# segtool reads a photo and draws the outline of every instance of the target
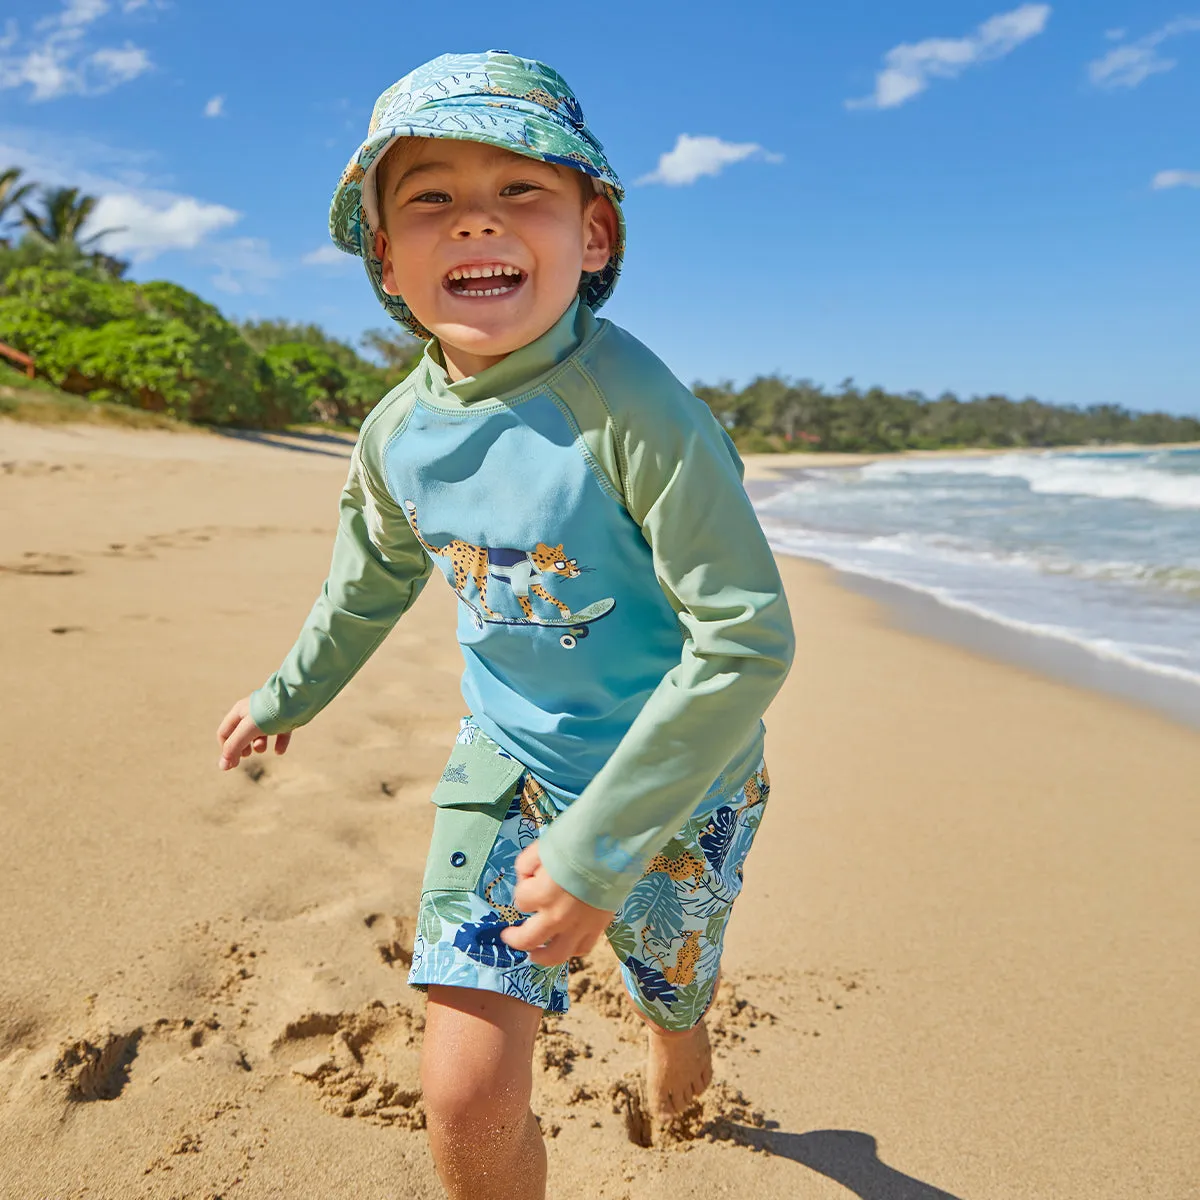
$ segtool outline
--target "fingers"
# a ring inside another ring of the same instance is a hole
[[[558,939],[554,939],[546,946],[529,952],[529,961],[542,966],[556,966],[568,961],[577,951],[568,947]]]
[[[275,741],[275,754],[280,755],[285,753],[290,743],[291,737],[291,732],[278,734]]]
[[[515,872],[518,880],[532,876],[541,868],[540,852],[536,842],[533,842],[520,852],[515,861]]]
[[[542,909],[555,898],[553,888],[544,886],[550,877],[543,871],[541,874],[532,876],[519,876],[513,894],[513,904],[523,912],[535,913]]]
[[[224,743],[249,711],[246,701],[242,700],[233,707],[221,722],[218,728],[217,736],[219,743]]]
[[[262,736],[256,724],[249,716],[244,716],[233,730],[224,740],[219,758],[219,767],[223,770],[230,770],[244,757],[250,753],[251,745],[256,738]]]
[[[530,952],[534,951],[548,941],[552,934],[554,923],[546,914],[537,913],[518,926],[509,926],[501,931],[500,937],[510,948]]]

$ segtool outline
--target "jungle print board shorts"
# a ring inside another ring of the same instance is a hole
[[[513,996],[550,1013],[568,1010],[568,965],[539,966],[500,939],[501,930],[526,918],[513,904],[516,857],[560,811],[532,775],[466,718],[462,722],[455,749],[433,800],[439,807],[420,903],[409,983],[423,990],[431,984],[468,987]],[[727,921],[742,886],[743,864],[764,812],[770,784],[764,763],[733,793],[715,783],[680,830],[653,859],[608,926],[605,934],[619,961],[625,986],[639,1011],[669,1032],[689,1030],[703,1017],[714,995]],[[491,820],[480,821],[477,785],[467,806],[456,806],[455,785],[465,783],[468,772],[475,783],[490,772],[496,794],[490,805]]]

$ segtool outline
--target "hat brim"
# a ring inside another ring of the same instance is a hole
[[[596,311],[613,293],[623,263],[626,229],[621,203],[623,189],[596,143],[582,131],[569,128],[566,121],[555,119],[537,106],[506,97],[503,101],[474,96],[457,102],[452,98],[411,114],[410,121],[371,131],[342,174],[331,204],[329,222],[331,238],[341,250],[361,257],[374,292],[388,314],[423,339],[431,336],[400,297],[384,291],[382,280],[383,264],[374,253],[374,233],[378,221],[375,202],[374,167],[397,138],[421,137],[480,142],[545,162],[577,169],[594,179],[612,203],[618,222],[618,236],[607,264],[600,271],[582,274],[578,295]]]

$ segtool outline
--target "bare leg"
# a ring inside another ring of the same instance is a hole
[[[680,1114],[708,1088],[712,1078],[711,1048],[704,1019],[690,1030],[670,1033],[654,1023],[634,1005],[634,1010],[647,1026],[648,1049],[646,1071],[647,1100],[654,1120],[664,1121]],[[714,1000],[721,981],[719,974],[712,994]]]
[[[468,988],[433,986],[429,988],[421,1071],[431,1149],[440,1178],[451,1200],[545,1200],[546,1154],[538,1125],[530,1107],[533,1047],[542,1011],[517,999]]]

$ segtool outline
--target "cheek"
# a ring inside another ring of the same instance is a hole
[[[531,220],[520,231],[522,237],[540,260],[543,272],[549,267],[554,274],[570,275],[576,273],[586,244],[581,222],[577,215],[569,213],[542,214]]]
[[[411,230],[400,231],[393,239],[390,247],[392,267],[402,292],[418,289],[441,281],[429,279],[432,246],[430,240]]]

